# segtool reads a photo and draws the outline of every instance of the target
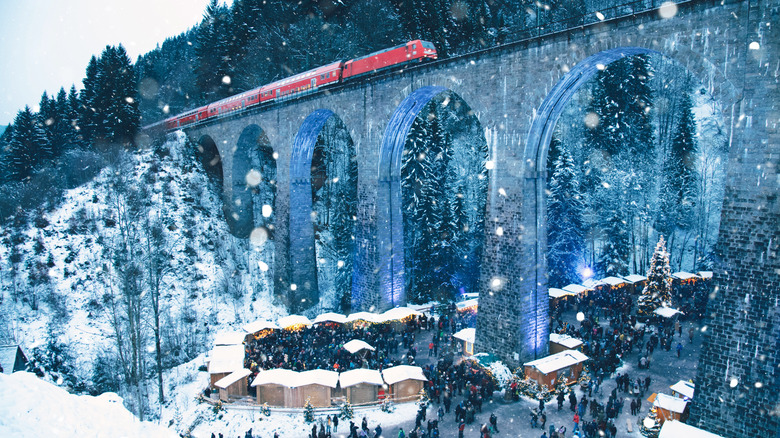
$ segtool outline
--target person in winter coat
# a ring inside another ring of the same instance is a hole
[[[338,417],[335,413],[333,416],[333,431],[334,433],[338,431],[338,424],[339,422]]]
[[[499,432],[497,425],[497,415],[496,417],[495,413],[491,413],[489,420],[491,425],[492,425],[493,429],[496,433],[500,433]]]
[[[398,438],[405,438],[405,434],[403,428],[400,428],[398,434]]]
[[[574,392],[575,391],[571,391],[569,395],[570,409],[571,411],[575,411],[577,404],[577,398]]]
[[[374,437],[377,438],[381,437],[382,431],[381,425],[379,424],[378,424],[374,431]]]
[[[561,410],[564,403],[565,397],[563,393],[564,392],[559,392],[557,396],[558,408],[559,412]]]

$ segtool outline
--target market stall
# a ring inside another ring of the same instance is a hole
[[[418,396],[424,387],[427,380],[421,367],[405,365],[393,366],[382,371],[382,375],[385,382],[388,386],[392,399],[398,401],[408,401]]]
[[[252,336],[256,339],[259,339],[267,335],[270,331],[279,329],[278,325],[272,322],[265,320],[258,320],[251,323],[246,324],[242,327],[247,333],[247,334]]]
[[[464,355],[469,356],[473,355],[476,332],[476,328],[467,328],[459,331],[452,335],[461,342],[462,346],[461,350]]]
[[[257,399],[257,403],[261,405],[266,403],[270,406],[283,407],[303,407],[301,406],[296,406],[293,391],[300,383],[299,373],[286,369],[273,369],[261,371],[252,382],[251,386],[256,388]]]
[[[340,314],[331,312],[327,312],[317,316],[312,322],[313,325],[324,324],[345,324],[347,320],[347,316]]]
[[[382,387],[384,383],[380,372],[376,370],[362,369],[356,369],[343,372],[339,376],[339,382],[341,387],[345,392],[348,400],[353,404],[361,404],[374,402],[378,400],[378,390]]]
[[[663,423],[657,438],[722,438],[724,437],[678,421],[674,421],[670,420]]]
[[[221,345],[213,348],[210,352],[207,358],[207,367],[210,378],[210,385],[214,387],[216,382],[230,374],[243,368],[244,362],[244,345]]]
[[[223,401],[228,401],[232,398],[238,398],[248,396],[248,383],[247,378],[252,372],[246,368],[242,368],[229,374],[225,377],[217,381],[214,385],[219,391],[219,399]]]
[[[563,335],[555,333],[551,333],[549,340],[549,350],[551,354],[562,352],[568,350],[575,350],[579,348],[583,345],[582,341],[573,337],[567,335]]]
[[[293,405],[303,407],[308,399],[313,407],[330,407],[333,391],[338,387],[339,375],[334,371],[317,369],[298,373],[298,386],[292,389]]]
[[[661,393],[653,393],[647,400],[652,403],[655,410],[655,414],[657,421],[661,424],[669,420],[676,420],[680,421],[685,420],[687,416],[686,413],[688,402],[680,398]]]
[[[214,346],[239,345],[243,343],[247,335],[247,332],[221,332],[216,335],[214,339]]]
[[[646,284],[647,280],[646,276],[636,274],[632,274],[624,277],[624,278],[630,285],[626,288],[633,294],[638,294],[642,291]]]
[[[689,381],[681,380],[674,384],[670,386],[672,391],[672,395],[685,400],[688,401],[692,400],[695,390],[695,384]]]
[[[278,324],[282,329],[289,330],[299,330],[303,329],[312,325],[312,323],[307,317],[300,315],[289,315],[278,320]]]
[[[564,378],[567,384],[576,382],[579,378],[583,367],[583,363],[589,359],[586,355],[576,350],[568,350],[533,361],[524,364],[525,376],[535,381],[541,385],[545,385],[548,387],[553,387],[558,378]]]

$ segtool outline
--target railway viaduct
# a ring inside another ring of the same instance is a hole
[[[358,164],[358,198],[352,305],[355,310],[382,309],[404,303],[399,193],[400,155],[411,122],[426,102],[445,95],[469,107],[488,146],[490,163],[484,250],[481,272],[476,350],[496,354],[512,367],[547,353],[548,317],[545,271],[545,230],[544,198],[547,149],[555,122],[572,94],[602,66],[625,56],[656,51],[676,61],[695,75],[721,103],[730,141],[729,166],[719,239],[720,266],[716,271],[716,291],[710,301],[705,343],[696,374],[697,391],[691,413],[692,423],[728,437],[780,436],[778,390],[780,386],[780,316],[777,311],[780,294],[778,167],[780,152],[780,57],[780,0],[695,0],[677,3],[675,16],[667,18],[660,1],[644,0],[590,14],[584,24],[468,55],[382,74],[186,130],[192,141],[218,150],[219,158],[210,161],[221,167],[227,219],[235,234],[245,236],[269,215],[246,187],[246,174],[260,156],[273,156],[276,168],[276,197],[273,205],[273,269],[277,293],[309,296],[317,290],[310,210],[310,172],[313,146],[323,126],[334,125],[349,134]]]

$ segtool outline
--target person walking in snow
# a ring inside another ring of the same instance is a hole
[[[683,348],[682,344],[679,341],[676,347],[677,355],[678,359],[679,358],[681,357],[681,352]]]
[[[564,403],[565,397],[563,393],[564,392],[559,392],[557,396],[558,408],[559,412],[561,410]]]
[[[542,411],[541,418],[541,423],[540,428],[544,431],[547,419],[547,418],[546,414],[543,412]]]
[[[499,432],[497,425],[497,415],[496,417],[495,413],[491,413],[489,420],[491,425],[492,425],[493,429],[496,433],[500,433]]]
[[[336,433],[337,433],[338,429],[338,424],[339,422],[338,417],[335,413],[333,416],[333,432]]]

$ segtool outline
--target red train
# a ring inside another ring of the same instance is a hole
[[[414,40],[404,44],[378,51],[368,55],[346,61],[339,61],[323,66],[217,101],[202,107],[174,116],[163,121],[165,130],[174,130],[190,124],[271,101],[309,92],[327,86],[349,80],[353,78],[412,62],[420,62],[427,59],[437,59],[437,52],[435,47],[430,41]]]

